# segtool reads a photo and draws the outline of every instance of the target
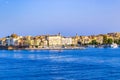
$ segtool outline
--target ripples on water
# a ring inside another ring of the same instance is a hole
[[[95,49],[76,50],[64,50],[60,51],[48,50],[15,50],[11,51],[1,50],[0,53],[0,80],[4,79],[9,80],[120,80],[120,49],[97,49],[97,48]]]

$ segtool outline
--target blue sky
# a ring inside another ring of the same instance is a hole
[[[20,35],[31,35],[50,34],[56,34],[60,32],[62,35],[69,36],[69,35],[72,36],[76,34],[77,33],[80,35],[87,35],[103,33],[112,32],[120,32],[120,0],[0,0],[0,37],[6,36],[12,34],[12,33],[16,33]]]

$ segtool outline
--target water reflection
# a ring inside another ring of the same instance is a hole
[[[60,56],[50,55],[46,55],[36,54],[32,54],[28,53],[30,54],[24,53],[26,54],[22,53],[20,53],[15,51],[12,53],[3,53],[5,52],[0,53],[0,58],[7,58],[20,59],[27,59],[34,60],[47,59],[61,59],[65,56]]]
[[[13,56],[13,58],[23,58],[22,54],[14,54],[10,56]]]

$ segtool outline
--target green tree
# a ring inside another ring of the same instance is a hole
[[[72,48],[74,45],[75,44],[71,44]]]
[[[116,39],[115,41],[114,39],[114,43],[116,43],[120,45],[120,39]]]
[[[90,44],[94,45],[98,45],[98,42],[96,40],[92,40]]]
[[[112,44],[113,42],[113,41],[110,37],[107,41],[107,44]]]
[[[103,44],[107,44],[108,40],[107,42],[107,36],[105,34],[103,37]]]
[[[119,44],[120,46],[120,39],[119,39],[117,44]]]

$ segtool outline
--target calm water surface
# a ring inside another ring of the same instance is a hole
[[[11,51],[1,50],[0,53],[0,80],[120,80],[120,48],[116,48],[118,49],[94,49],[76,50],[65,50],[61,51],[53,50],[28,50],[30,51],[25,50],[21,50],[15,51],[17,50]]]

